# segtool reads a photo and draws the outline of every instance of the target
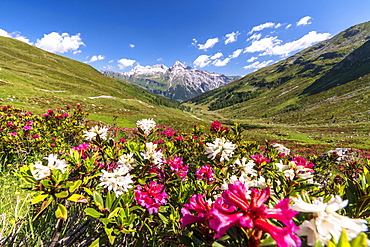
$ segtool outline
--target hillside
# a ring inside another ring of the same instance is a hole
[[[106,122],[113,122],[113,115],[119,116],[117,120],[119,124],[132,126],[139,118],[154,118],[163,125],[176,123],[187,124],[197,120],[181,110],[177,103],[172,102],[165,98],[151,93],[144,89],[126,82],[106,77],[89,65],[48,52],[11,38],[0,37],[0,103],[5,104],[10,104],[36,112],[42,112],[46,109],[61,107],[65,105],[75,105],[79,103],[91,113],[90,118],[94,120],[100,120]]]
[[[193,108],[197,112],[211,118],[215,116],[225,120],[239,121],[251,119],[258,119],[262,122],[295,124],[299,123],[310,124],[341,123],[366,122],[370,119],[370,21],[352,27],[327,40],[310,47],[286,59],[247,75],[241,79],[201,95],[190,100],[185,104]]]
[[[185,65],[178,61],[177,61],[169,68],[162,64],[151,66],[142,66],[138,65],[128,72],[123,73],[110,71],[102,71],[103,74],[107,76],[131,82],[144,88],[152,92],[174,100],[182,101],[187,100],[210,90],[217,88],[240,78],[237,76],[229,76],[197,69]]]

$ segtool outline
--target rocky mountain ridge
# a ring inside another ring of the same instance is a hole
[[[144,66],[138,65],[128,72],[123,73],[110,71],[101,71],[102,74],[114,78],[128,81],[141,86],[157,94],[159,94],[171,99],[182,101],[186,100],[229,83],[241,77],[229,76],[225,75],[193,68],[176,61],[170,68],[162,64],[159,64],[151,66]]]

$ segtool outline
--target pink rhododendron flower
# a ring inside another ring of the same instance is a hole
[[[10,135],[15,136],[17,135],[17,132],[9,132]]]
[[[136,189],[134,189],[135,195],[135,199],[138,203],[140,205],[146,208],[149,212],[149,214],[158,213],[158,208],[163,204],[167,202],[168,195],[167,194],[164,190],[164,185],[160,184],[159,183],[158,185],[156,181],[151,181],[149,185],[145,185],[144,187],[138,185]]]
[[[220,122],[216,121],[215,121],[213,122],[212,123],[210,129],[210,131],[215,132],[224,131],[228,132],[229,131],[228,127],[222,127],[222,124]]]
[[[32,129],[32,127],[28,125],[27,125],[23,127],[24,130],[28,130]]]
[[[251,155],[250,158],[252,158],[255,162],[256,164],[260,164],[264,162],[268,163],[272,160],[264,157],[263,156],[262,154],[257,154],[259,155]]]
[[[299,157],[295,157],[291,160],[298,166],[302,166],[306,168],[311,168],[311,170],[314,166],[315,165],[311,162],[308,162],[307,159],[306,159],[302,157],[298,156]]]
[[[243,228],[254,228],[261,231],[266,232],[275,240],[279,247],[300,246],[301,242],[299,237],[296,234],[299,228],[294,223],[292,219],[298,212],[294,211],[289,208],[289,199],[282,200],[273,208],[268,208],[263,204],[270,198],[270,188],[263,189],[262,191],[255,189],[247,190],[243,183],[237,181],[233,184],[229,184],[229,189],[223,192],[222,196],[224,205],[220,203],[220,200],[216,201],[214,208],[211,212],[213,217],[210,221],[210,227],[218,232],[217,237],[221,237],[228,229],[234,225],[237,225]],[[285,227],[276,226],[268,222],[267,219],[272,219],[277,220],[283,223]]]
[[[294,223],[292,219],[298,212],[292,210],[289,206],[289,199],[282,200],[273,208],[268,208],[264,203],[270,198],[270,187],[262,190],[254,189],[248,190],[242,182],[236,180],[233,184],[229,184],[228,189],[222,193],[222,197],[217,199],[212,205],[204,201],[202,195],[194,195],[190,200],[190,204],[185,204],[181,211],[183,216],[180,220],[183,226],[193,223],[201,223],[204,227],[208,224],[210,228],[216,232],[214,238],[219,238],[223,236],[230,227],[237,226],[246,229],[251,229],[249,236],[249,246],[258,246],[261,242],[260,237],[264,231],[272,236],[279,247],[297,247],[301,245],[301,240],[296,234],[299,228]],[[283,226],[278,226],[273,224],[268,221],[270,219],[280,221]],[[190,210],[196,211],[192,214]]]
[[[196,169],[197,180],[205,179],[207,181],[205,182],[212,183],[214,180],[214,174],[213,170],[209,164],[207,164],[203,166],[199,169]]]
[[[190,166],[187,166],[183,165],[183,158],[175,156],[171,159],[165,160],[164,159],[163,164],[168,164],[170,168],[171,171],[175,172],[175,173],[177,176],[182,178],[182,180],[185,180],[186,178],[189,167]]]
[[[188,204],[184,204],[182,210],[181,208],[181,212],[183,216],[180,220],[180,223],[182,223],[181,227],[183,227],[189,224],[196,223],[203,223],[210,218],[211,218],[210,212],[213,206],[214,205],[207,202],[206,202],[201,194],[194,194],[190,199],[190,203]],[[189,211],[192,210],[196,212],[198,214],[193,214]]]

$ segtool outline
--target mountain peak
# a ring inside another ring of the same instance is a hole
[[[177,69],[181,69],[181,70],[190,68],[190,67],[185,65],[178,61],[176,61],[171,67],[170,69],[172,70]]]

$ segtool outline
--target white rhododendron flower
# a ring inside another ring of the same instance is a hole
[[[47,157],[44,157],[44,159],[48,160],[48,167],[51,169],[57,169],[61,171],[63,172],[61,173],[65,173],[68,166],[68,164],[65,160],[61,160],[57,159],[57,155],[55,154],[51,154]]]
[[[221,153],[220,162],[221,162],[225,160],[228,161],[230,157],[234,154],[234,150],[237,146],[224,138],[216,138],[214,142],[212,143],[206,143],[207,146],[205,151],[205,155],[207,155],[207,157],[211,159],[215,159],[217,155],[217,154]]]
[[[46,178],[50,176],[52,171],[52,169],[59,170],[64,174],[67,170],[68,164],[66,161],[57,159],[57,155],[55,154],[51,154],[47,157],[44,157],[44,159],[48,160],[48,165],[43,165],[41,161],[36,161],[33,167],[35,169],[31,171],[31,172],[35,179],[37,180],[41,180]]]
[[[33,176],[36,180],[41,180],[46,178],[50,176],[51,174],[51,170],[48,166],[44,166],[41,161],[36,161],[33,167],[35,169],[31,171],[31,172]]]
[[[349,241],[356,237],[360,233],[367,230],[366,220],[360,219],[353,219],[340,215],[336,211],[343,208],[348,205],[348,200],[342,200],[340,196],[333,196],[327,203],[323,203],[323,198],[317,198],[311,202],[312,204],[304,202],[301,197],[291,199],[294,203],[290,208],[296,211],[313,213],[313,218],[309,221],[304,221],[301,225],[297,235],[302,236],[307,236],[308,245],[314,245],[318,239],[325,245],[332,237],[338,241],[340,237],[343,229],[345,229],[347,233]]]
[[[112,171],[108,171],[102,170],[102,174],[100,175],[100,179],[101,183],[99,185],[106,188],[110,191],[114,191],[117,197],[128,191],[128,189],[132,188],[132,184],[133,182],[131,174],[129,173],[135,166],[133,156],[131,153],[120,156],[118,163],[118,167]]]
[[[255,162],[252,160],[248,160],[250,161],[246,162],[248,159],[246,157],[243,157],[242,160],[237,159],[233,164],[238,166],[242,168],[242,172],[253,177],[256,177],[257,175],[257,171],[254,169],[252,168],[256,165]]]
[[[298,165],[296,165],[296,163],[292,161],[287,164],[289,165],[284,165],[282,162],[274,164],[278,167],[279,171],[283,172],[284,175],[291,180],[292,180],[295,178],[297,178],[308,179],[313,177],[313,169],[304,166]]]
[[[84,131],[83,134],[86,140],[93,140],[98,134],[100,138],[104,140],[107,140],[108,132],[109,129],[107,127],[103,126],[104,127],[100,126],[97,125],[93,127],[88,131]]]
[[[145,144],[145,151],[140,153],[144,159],[152,160],[153,164],[159,165],[163,163],[163,159],[164,157],[161,151],[160,150],[156,150],[157,146],[158,145],[151,142],[149,142]]]
[[[137,127],[143,131],[145,135],[147,135],[148,136],[156,126],[156,122],[152,119],[143,119],[136,122]]]
[[[122,192],[127,192],[129,188],[132,188],[132,182],[133,184],[132,176],[129,174],[122,174],[122,171],[118,170],[112,171],[114,172],[110,172],[103,170],[102,169],[103,174],[99,177],[101,182],[99,185],[106,188],[110,191],[114,191],[116,195],[116,197],[118,197],[124,193]]]

